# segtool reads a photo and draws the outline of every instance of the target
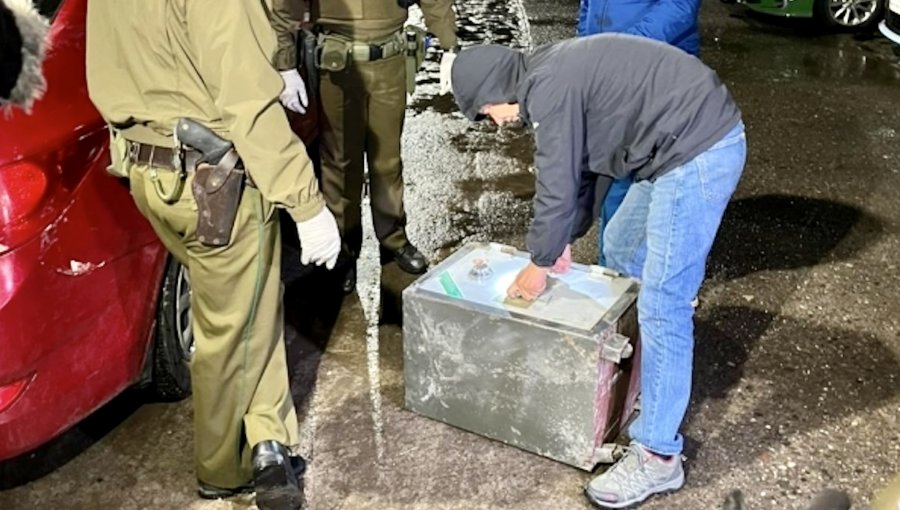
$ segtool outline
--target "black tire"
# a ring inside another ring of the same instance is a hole
[[[170,256],[165,272],[161,288],[157,312],[155,338],[153,352],[151,390],[155,397],[164,401],[179,401],[191,395],[191,385],[189,363],[191,354],[192,338],[190,327],[190,289],[186,271],[180,263]]]
[[[854,19],[859,19],[859,16],[851,16],[852,20],[836,19],[835,14],[831,8],[832,0],[815,0],[814,9],[814,16],[819,23],[828,29],[847,32],[868,32],[876,30],[878,24],[883,18],[885,10],[885,0],[848,0],[851,9],[857,9],[857,12],[864,12],[868,13],[873,5],[875,10],[862,22],[855,22]]]

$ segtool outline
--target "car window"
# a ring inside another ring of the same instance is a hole
[[[42,15],[48,18],[52,19],[61,4],[62,0],[33,0],[36,7]]]

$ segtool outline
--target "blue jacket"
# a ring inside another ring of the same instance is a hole
[[[701,0],[581,0],[578,23],[578,35],[582,36],[611,32],[623,33],[647,37],[669,43],[693,55],[699,55],[700,45],[698,26],[698,18]]]

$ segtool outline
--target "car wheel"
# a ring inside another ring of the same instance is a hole
[[[885,0],[816,0],[814,8],[815,17],[827,27],[846,31],[861,32],[874,30],[884,14]]]
[[[189,364],[194,351],[191,311],[191,288],[187,269],[171,257],[167,265],[162,285],[157,313],[157,323],[153,358],[151,387],[157,398],[167,401],[180,400],[190,395],[191,391],[190,371]]]

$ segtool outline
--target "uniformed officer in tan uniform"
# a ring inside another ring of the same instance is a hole
[[[194,412],[195,469],[203,498],[227,497],[255,485],[257,504],[262,510],[298,508],[302,497],[302,458],[291,456],[288,447],[298,444],[298,423],[290,392],[283,337],[282,293],[280,275],[281,240],[275,210],[283,207],[296,222],[305,262],[334,267],[340,248],[338,229],[325,204],[303,146],[290,130],[278,99],[284,84],[271,64],[277,43],[261,0],[88,0],[87,69],[90,98],[127,147],[126,158],[112,158],[128,175],[133,198],[173,256],[188,268],[192,287],[192,307],[195,349],[191,364]],[[177,149],[172,136],[177,118],[191,118],[233,143],[251,182],[244,185],[228,246],[209,247],[198,234],[198,205],[192,193],[194,151]],[[178,194],[179,165],[172,156],[179,156],[189,169],[182,193]]]
[[[408,7],[417,2],[410,0],[315,0],[311,6],[311,15],[319,33],[321,64],[319,89],[323,111],[321,151],[322,159],[322,187],[328,206],[334,214],[343,236],[343,258],[347,261],[344,291],[350,293],[355,285],[355,263],[362,244],[361,202],[364,180],[364,162],[368,163],[371,207],[375,231],[382,248],[382,259],[395,259],[401,269],[412,274],[421,274],[427,270],[427,260],[407,238],[400,142],[405,115],[407,86],[407,44],[404,26],[408,17]],[[457,43],[455,14],[450,0],[421,0],[420,4],[428,29],[437,36],[444,51],[441,64],[442,94],[449,91],[450,73]],[[284,12],[287,19],[301,0],[273,0],[273,10]],[[288,44],[291,38],[281,35],[280,40]],[[284,27],[275,26],[276,31],[284,35]],[[288,47],[278,52],[292,55]],[[347,58],[328,58],[341,53]],[[288,61],[281,63],[289,66],[295,63]]]

